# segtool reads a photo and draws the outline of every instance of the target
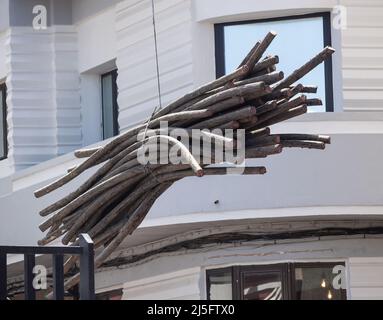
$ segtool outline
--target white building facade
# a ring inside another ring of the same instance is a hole
[[[265,176],[235,176],[188,178],[177,183],[158,199],[145,220],[96,275],[97,293],[106,298],[139,299],[187,299],[318,298],[322,297],[356,299],[383,299],[383,176],[381,165],[383,158],[383,2],[379,0],[282,0],[257,1],[180,0],[154,0],[162,104],[167,103],[198,86],[215,78],[218,55],[216,26],[223,23],[263,21],[328,13],[331,44],[337,51],[332,60],[331,89],[333,96],[333,112],[313,112],[272,127],[274,132],[328,134],[333,142],[324,152],[294,150],[256,162],[269,170]],[[74,150],[85,146],[102,144],[110,131],[122,132],[149,117],[158,102],[157,78],[151,0],[72,0],[1,0],[0,5],[0,87],[4,91],[3,152],[0,163],[0,245],[34,245],[43,235],[37,227],[43,221],[37,212],[80,184],[84,177],[42,199],[34,199],[33,191],[64,174],[68,168],[80,162],[73,154]],[[37,29],[32,27],[35,5],[47,7],[47,29]],[[115,121],[108,124],[106,83],[116,87],[115,101],[111,100]],[[341,289],[332,284],[335,275],[343,276]],[[346,25],[336,24],[339,12],[345,13]]]

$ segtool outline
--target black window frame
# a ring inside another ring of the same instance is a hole
[[[232,284],[232,300],[243,300],[243,281],[245,273],[279,272],[280,272],[282,277],[283,300],[294,300],[296,292],[295,281],[296,283],[295,274],[296,268],[309,268],[332,267],[336,265],[341,265],[345,266],[345,261],[337,261],[335,262],[307,262],[285,263],[281,263],[258,265],[244,265],[246,266],[237,265],[221,268],[206,270],[206,294],[207,300],[210,300],[210,289],[211,285],[210,281],[210,277],[224,273],[231,272]],[[345,289],[341,289],[341,296],[342,300],[347,300],[347,292]]]
[[[2,96],[2,105],[0,106],[3,118],[1,131],[2,129],[3,133],[3,137],[4,155],[0,154],[0,161],[7,159],[8,155],[8,143],[7,136],[8,132],[7,121],[7,106],[6,102],[7,92],[7,88],[5,83],[1,83],[0,86],[0,93]]]
[[[216,72],[216,77],[218,78],[226,74],[225,65],[225,53],[224,28],[227,26],[267,22],[291,20],[320,17],[323,19],[323,33],[324,47],[332,45],[331,30],[331,13],[327,11],[323,12],[318,12],[309,14],[285,16],[272,18],[239,21],[220,23],[214,25],[215,33],[215,50]],[[332,57],[331,57],[324,62],[325,82],[326,112],[334,112],[334,95]]]
[[[102,127],[102,136],[103,140],[110,138],[111,137],[105,137],[105,133],[104,126],[105,122],[104,115],[104,102],[103,104],[104,99],[103,92],[104,92],[103,87],[103,79],[109,76],[112,76],[112,84],[113,106],[113,135],[116,136],[119,134],[119,126],[118,119],[119,109],[117,99],[118,94],[117,81],[118,71],[119,70],[115,69],[113,70],[108,72],[101,75],[101,105]]]

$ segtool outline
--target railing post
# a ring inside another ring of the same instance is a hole
[[[36,295],[35,290],[33,286],[33,280],[34,278],[33,269],[35,265],[35,255],[31,254],[25,254],[24,257],[24,276],[25,296],[25,300],[34,300],[36,299]]]
[[[82,252],[80,258],[80,300],[95,300],[94,271],[94,245],[92,240],[88,234],[81,234],[79,238],[80,240],[80,245],[82,248]]]
[[[7,256],[6,252],[0,251],[0,301],[2,300],[6,300],[7,298]]]
[[[64,268],[63,263],[64,265],[64,259],[62,254],[58,254],[56,255],[52,255],[53,277],[53,289],[54,287],[53,294],[54,300],[64,300]]]

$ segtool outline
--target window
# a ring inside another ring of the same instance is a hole
[[[118,119],[117,89],[117,85],[116,81],[117,77],[117,70],[101,75],[102,97],[102,119],[103,139],[107,139],[119,134]]]
[[[7,141],[7,125],[6,118],[7,114],[6,105],[6,88],[5,84],[0,84],[0,160],[6,159],[7,155],[8,148]]]
[[[255,266],[236,266],[223,269],[207,270],[207,296],[209,300],[307,300],[346,300],[346,291],[333,285],[336,276],[338,276],[338,272],[333,272],[335,266],[344,266],[344,263],[305,263],[301,264],[288,263],[282,264]]]
[[[331,45],[331,34],[330,13],[320,13],[315,14],[260,20],[218,24],[215,26],[216,48],[216,64],[217,78],[234,70],[241,62],[243,58],[250,50],[256,41],[263,39],[267,32],[271,30],[277,31],[278,35],[267,50],[266,54],[278,55],[279,59],[278,70],[284,71],[286,76],[305,63],[323,49],[323,47]],[[315,95],[323,100],[323,106],[313,106],[309,108],[309,112],[314,112],[333,111],[333,98],[332,65],[331,59],[328,59],[325,63],[320,65],[302,79],[302,84],[311,85],[318,85],[318,93]]]

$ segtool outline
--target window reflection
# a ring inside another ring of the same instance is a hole
[[[244,274],[244,283],[243,294],[244,300],[282,300],[282,280],[281,274],[277,273],[256,273],[252,274]]]

